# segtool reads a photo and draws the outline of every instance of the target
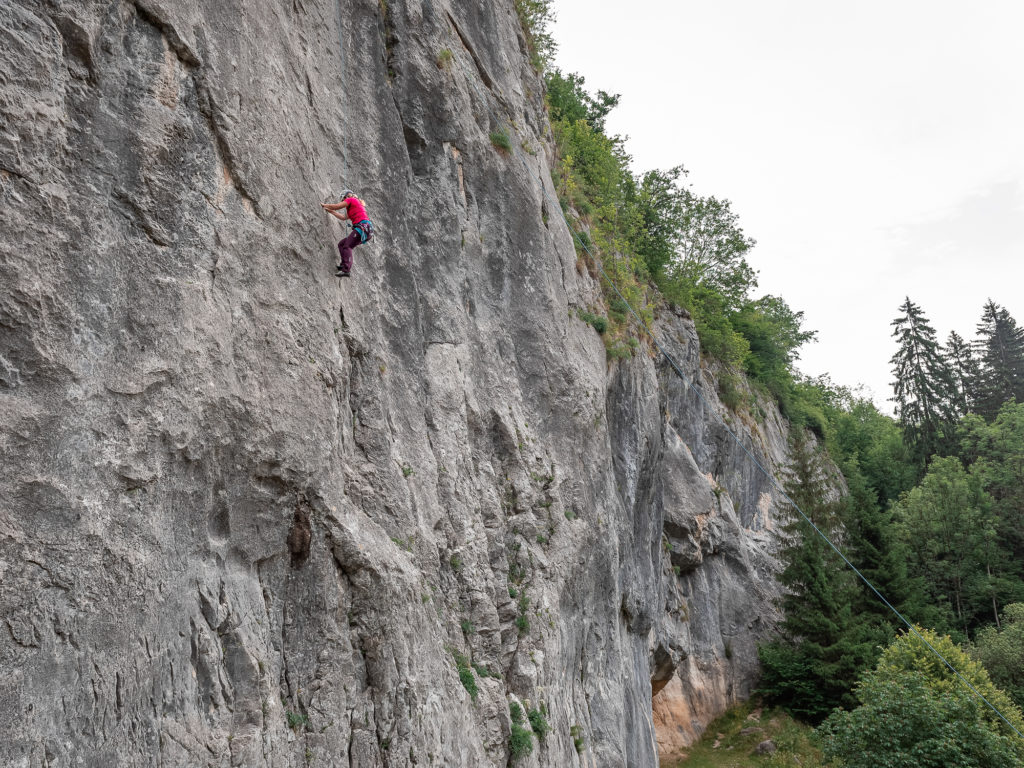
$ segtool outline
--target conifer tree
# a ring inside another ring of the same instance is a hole
[[[907,548],[898,537],[891,511],[880,506],[876,492],[870,487],[856,457],[844,460],[840,465],[849,491],[841,510],[846,554],[865,578],[881,593],[890,604],[906,616],[922,617],[926,598],[921,581],[910,577],[907,567]],[[893,639],[898,621],[890,609],[867,585],[857,578],[856,583],[860,596],[854,607],[854,613],[858,617],[859,635],[870,641],[873,647],[886,644]]]
[[[891,360],[895,379],[893,383],[897,417],[903,430],[906,441],[911,447],[920,468],[925,467],[933,454],[945,452],[950,446],[953,425],[956,420],[953,377],[936,339],[935,331],[919,307],[907,297],[900,310],[903,314],[891,323],[895,328],[892,335],[898,339],[899,349]]]
[[[852,609],[858,596],[852,575],[835,552],[794,509],[792,519],[784,528],[790,539],[779,555],[785,565],[778,579],[787,589],[781,601],[784,617],[780,627],[781,638],[760,649],[763,672],[762,693],[798,716],[813,722],[819,721],[840,704],[853,702],[850,690],[860,671],[870,663],[872,645],[855,630]],[[789,481],[785,484],[787,493],[821,531],[833,538],[839,525],[839,501],[829,487],[820,450],[811,444],[802,429],[794,437]]]
[[[978,333],[977,347],[979,355],[981,371],[978,388],[978,412],[989,419],[994,418],[1003,404],[1012,398],[1024,403],[1024,328],[1019,328],[1009,312],[991,300],[985,304],[981,321],[977,327]]]
[[[958,333],[954,331],[949,334],[945,349],[945,359],[953,378],[953,404],[957,415],[961,416],[974,411],[976,406],[976,397],[979,378],[979,367],[971,346]]]

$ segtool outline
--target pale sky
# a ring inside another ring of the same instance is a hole
[[[838,384],[867,386],[879,406],[891,413],[890,358],[895,351],[890,325],[906,295],[922,307],[944,343],[951,329],[972,341],[986,299],[991,297],[1024,325],[1024,7],[1022,0],[898,0],[843,3],[820,0],[640,0],[616,4],[601,0],[554,0],[558,68],[584,75],[588,90],[602,89],[623,96],[607,122],[608,132],[628,135],[635,172],[684,164],[695,193],[730,199],[746,233],[759,241],[748,260],[759,273],[759,293],[779,294],[819,332],[818,341],[803,348],[799,368],[809,376],[828,372]]]

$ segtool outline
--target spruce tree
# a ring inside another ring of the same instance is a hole
[[[903,314],[891,323],[895,328],[892,335],[898,339],[899,349],[891,359],[895,379],[893,383],[896,414],[919,467],[924,469],[933,454],[946,452],[951,445],[952,429],[956,416],[953,376],[936,339],[935,331],[919,307],[907,297],[900,310]]]
[[[859,635],[854,625],[852,608],[858,597],[852,575],[835,552],[794,509],[790,522],[784,527],[789,541],[780,553],[784,567],[778,579],[787,590],[781,601],[784,617],[780,627],[780,638],[760,649],[763,672],[762,691],[770,701],[780,704],[799,717],[817,723],[838,705],[853,703],[850,691],[859,673],[870,662],[872,644]],[[834,539],[839,525],[839,501],[829,486],[820,449],[811,444],[803,430],[799,430],[793,442],[790,476],[786,486],[787,493],[819,529]]]
[[[865,578],[880,592],[889,603],[903,614],[917,618],[922,616],[926,599],[921,583],[907,572],[907,548],[898,538],[891,511],[880,506],[877,493],[871,488],[855,456],[840,464],[849,491],[841,510],[846,554]],[[875,647],[890,642],[900,622],[887,605],[861,580],[855,579],[860,595],[853,612],[858,618],[859,634]]]
[[[1019,328],[1006,309],[1001,307],[990,299],[985,305],[981,321],[977,327],[979,337],[976,343],[979,355],[981,371],[978,388],[978,412],[988,419],[994,418],[1003,404],[1012,398],[1024,403],[1024,329]]]
[[[975,411],[980,370],[978,364],[971,347],[959,334],[954,331],[949,334],[945,349],[945,359],[953,378],[953,403],[956,414],[961,416]]]

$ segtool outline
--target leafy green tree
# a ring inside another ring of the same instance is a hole
[[[1024,602],[1024,404],[1011,401],[1004,404],[991,424],[976,416],[968,416],[961,422],[960,431],[961,456],[972,463],[971,470],[993,502],[995,532],[992,542],[992,554],[990,561],[993,590],[999,604],[1011,602]],[[998,609],[993,604],[993,614]]]
[[[1011,399],[1024,403],[1024,329],[1019,328],[1006,309],[996,304],[990,299],[985,305],[981,321],[977,327],[979,339],[977,343],[981,369],[977,391],[978,411],[987,418],[993,418],[1004,403]]]
[[[965,635],[989,615],[994,585],[989,577],[994,559],[992,545],[995,535],[991,498],[984,490],[977,474],[966,472],[958,458],[947,457],[935,459],[921,483],[901,498],[894,510],[910,555],[911,572],[924,580],[933,604],[949,606],[952,616],[944,621],[940,616],[921,617],[947,630],[955,629]]]
[[[785,415],[789,416],[788,410],[793,396],[793,365],[799,357],[798,351],[801,346],[814,339],[816,332],[802,329],[803,312],[794,312],[782,298],[768,295],[747,303],[731,318],[732,326],[749,342],[750,353],[745,362],[746,372],[756,381],[764,385],[780,404]]]
[[[750,352],[749,342],[734,328],[731,319],[732,313],[724,296],[712,287],[706,286],[692,286],[683,282],[663,283],[663,292],[669,300],[689,308],[692,314],[698,333],[702,352],[737,370],[741,370]]]
[[[723,296],[727,310],[737,310],[757,283],[756,274],[744,257],[757,242],[745,234],[739,224],[738,215],[732,211],[730,202],[712,197],[701,197],[689,194],[678,232],[679,253],[670,270],[673,276],[694,285],[703,285],[713,288]]]
[[[976,406],[976,394],[980,374],[980,370],[971,347],[960,335],[953,331],[949,335],[944,351],[946,362],[952,375],[954,384],[953,395],[953,402],[955,413],[959,416],[972,412]]]
[[[897,416],[909,444],[920,467],[925,467],[933,454],[944,452],[948,445],[956,415],[953,403],[953,378],[936,339],[935,332],[922,312],[908,297],[900,308],[902,315],[891,322],[894,327],[893,336],[898,339],[899,349],[891,360],[895,379],[893,383]]]
[[[832,438],[829,445],[830,452],[839,462],[855,460],[869,488],[875,493],[880,508],[885,509],[904,492],[913,487],[916,477],[915,469],[898,424],[889,416],[880,412],[868,398],[848,396],[836,400],[828,412]]]
[[[871,659],[871,647],[855,630],[851,608],[857,594],[852,575],[827,543],[794,511],[792,521],[784,527],[790,539],[779,554],[784,565],[779,580],[787,590],[781,601],[784,617],[780,627],[780,638],[760,649],[763,673],[761,691],[771,702],[779,704],[798,717],[817,723],[839,704],[850,701],[849,692],[858,674]],[[834,536],[838,528],[837,501],[830,501],[831,494],[821,451],[810,443],[801,429],[794,436],[789,480],[786,485],[787,494],[826,535]]]
[[[680,222],[684,215],[689,197],[687,190],[680,183],[687,173],[681,165],[665,171],[654,170],[643,174],[635,188],[635,204],[639,212],[641,226],[634,243],[638,252],[644,260],[650,274],[657,281],[664,277],[666,269],[675,259],[680,248]]]
[[[545,74],[547,97],[551,121],[574,123],[581,120],[587,123],[595,132],[604,133],[605,127],[604,122],[607,115],[619,102],[620,96],[609,94],[601,89],[597,91],[596,97],[585,90],[585,78],[575,73],[563,74],[559,69],[552,69]]]
[[[959,680],[914,633],[903,634],[885,649],[875,669],[864,675],[855,692],[860,705],[852,710],[834,712],[820,728],[826,759],[840,759],[846,768],[1012,768],[1024,761],[1024,742],[1012,729],[1024,732],[1024,720],[1011,699],[994,685],[982,665],[971,659],[948,638],[922,628],[921,635],[958,670],[960,674],[1013,724],[1013,729]]]
[[[989,673],[994,683],[1010,695],[1018,706],[1024,707],[1024,603],[1013,603],[1005,607],[1000,626],[989,626],[980,630],[970,651],[972,657],[981,662]]]

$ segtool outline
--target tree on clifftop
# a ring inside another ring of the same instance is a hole
[[[686,206],[679,224],[678,240],[679,246],[678,257],[673,266],[673,274],[695,285],[701,285],[713,288],[723,296],[728,310],[738,309],[757,283],[756,273],[747,263],[745,256],[756,243],[754,239],[746,236],[739,224],[739,217],[731,208],[730,202],[712,197],[702,198],[687,192]]]

